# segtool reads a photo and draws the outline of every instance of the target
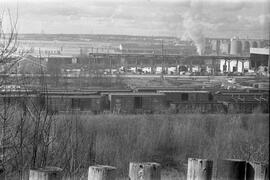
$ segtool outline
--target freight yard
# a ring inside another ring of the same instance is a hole
[[[223,1],[213,0],[98,0],[87,1],[41,0],[37,1],[25,0],[2,0],[0,6],[0,180],[269,180],[269,80],[270,76],[269,3],[264,0],[253,2],[246,0]]]
[[[46,104],[50,107],[51,111],[60,113],[76,110],[95,114],[110,113],[134,114],[143,113],[234,113],[251,113],[255,111],[260,111],[263,113],[269,113],[269,85],[268,78],[261,78],[257,79],[253,77],[217,77],[175,77],[165,77],[166,80],[161,80],[160,77],[147,77],[140,78],[139,75],[135,77],[123,77],[121,86],[126,86],[120,89],[116,86],[115,88],[89,87],[73,88],[66,89],[56,88],[49,88],[45,91],[35,89],[24,91],[17,89],[10,90],[2,88],[1,95],[2,99],[8,98],[15,103],[25,99],[29,96],[38,100],[42,97],[46,100]]]
[[[130,163],[129,177],[137,177],[137,171],[155,171],[158,179],[170,180],[190,178],[197,162],[214,163],[210,160],[220,155],[206,155],[209,147],[213,153],[212,145],[202,145],[200,152],[192,148],[195,142],[205,142],[207,138],[218,147],[224,149],[222,143],[228,131],[234,134],[241,132],[238,136],[242,138],[249,137],[256,148],[262,147],[261,155],[253,154],[252,158],[262,163],[256,165],[246,157],[246,152],[237,152],[250,169],[243,174],[241,168],[236,172],[247,178],[256,167],[264,168],[267,140],[264,129],[259,135],[249,129],[254,126],[261,126],[268,127],[269,103],[269,41],[254,39],[217,39],[206,38],[204,48],[198,53],[196,45],[191,41],[181,41],[176,38],[159,39],[151,38],[133,37],[111,36],[105,36],[104,42],[108,38],[115,42],[105,46],[99,38],[91,48],[87,42],[28,40],[30,49],[25,56],[15,61],[22,51],[11,58],[11,63],[16,62],[6,74],[7,63],[1,67],[0,106],[3,110],[3,117],[12,118],[21,117],[15,122],[21,124],[27,121],[23,118],[28,117],[33,126],[26,125],[34,135],[28,138],[39,138],[35,134],[48,139],[44,139],[44,144],[33,144],[33,147],[45,147],[41,152],[46,153],[46,146],[63,151],[64,144],[70,141],[65,160],[74,163],[74,166],[61,169],[65,163],[61,162],[60,167],[47,167],[35,165],[41,169],[26,169],[22,175],[27,179],[35,178],[41,174],[52,173],[59,179],[69,177],[67,171],[74,171],[74,167],[78,167],[79,171],[72,175],[75,179],[98,176],[100,171],[116,171],[116,166],[120,168],[115,175],[105,177],[109,180],[113,179],[117,176],[121,179],[127,179],[126,165]],[[132,145],[135,137],[140,138],[134,143],[143,149],[142,155],[136,151],[135,155],[158,163],[139,163],[140,168],[130,160],[134,158],[125,154]],[[12,154],[12,146],[2,146],[2,152],[7,153],[2,160],[7,159],[11,162],[15,159]],[[16,134],[9,134],[14,131],[10,122],[6,126],[9,130],[5,134],[12,138],[16,138]],[[82,151],[85,144],[77,143],[82,140],[90,145],[86,153]],[[74,143],[78,148],[76,157],[78,161],[66,159],[75,155]],[[243,148],[246,142],[240,143],[237,139],[233,146]],[[235,153],[235,148],[224,150],[218,150],[218,152]],[[185,152],[177,152],[173,149],[187,146]],[[111,160],[111,153],[120,153],[116,157],[118,161]],[[193,159],[197,154],[210,159]],[[115,143],[125,144],[126,148],[115,147]],[[106,166],[95,166],[97,162],[107,163]],[[105,145],[110,147],[109,154],[105,153]],[[148,155],[144,155],[146,148],[152,149]],[[57,164],[54,160],[47,158],[51,165]],[[185,138],[180,138],[182,142],[178,142],[180,131]],[[132,41],[127,44],[120,42],[124,39]],[[225,135],[216,136],[215,131],[221,132]],[[51,127],[51,134],[39,134],[46,132]],[[51,142],[60,144],[50,144],[50,138],[58,138]],[[229,161],[232,166],[239,161]],[[221,173],[218,165],[215,173]],[[90,168],[88,174],[84,173],[86,168]],[[189,161],[178,160],[178,156]],[[265,177],[266,169],[260,173]],[[158,143],[149,146],[153,140]],[[222,167],[226,161],[220,160]],[[17,165],[9,164],[9,169]],[[259,123],[254,121],[259,116]],[[209,173],[213,170],[207,166]],[[38,124],[44,122],[44,127]],[[254,143],[261,141],[262,145]],[[127,138],[122,140],[124,134]],[[48,151],[56,153],[53,149]],[[244,43],[244,48],[239,44]],[[121,138],[121,143],[116,139]],[[141,145],[141,141],[147,144]],[[40,133],[34,130],[39,129]],[[261,135],[264,139],[260,140]]]
[[[89,47],[86,42],[55,41],[58,43],[33,40],[21,41],[30,48],[28,55],[21,59],[6,77],[8,83],[15,79],[25,79],[21,85],[17,84],[17,88],[9,84],[2,86],[2,97],[18,100],[24,96],[30,95],[38,99],[47,96],[45,104],[49,106],[51,111],[61,113],[76,110],[95,114],[112,113],[122,114],[167,113],[250,113],[257,111],[268,113],[269,97],[269,42],[261,39],[244,39],[234,38],[230,39],[206,38],[200,52],[196,51],[196,45],[191,41],[183,41],[176,38],[165,38],[161,40],[157,37],[147,38],[138,37],[134,38],[122,36],[104,36],[102,41],[96,36],[88,36],[84,38],[92,38],[95,46]],[[103,42],[110,38],[110,44],[105,46]],[[46,82],[46,91],[41,89]],[[23,39],[32,38],[31,36],[24,36]],[[124,38],[126,43],[121,43]],[[121,44],[118,48],[116,44]],[[37,48],[39,45],[43,49]],[[51,50],[52,46],[56,50]],[[26,89],[27,93],[23,93]]]

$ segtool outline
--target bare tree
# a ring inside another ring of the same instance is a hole
[[[12,98],[10,98],[10,93],[16,86],[17,81],[13,82],[18,77],[13,78],[10,76],[14,70],[14,67],[16,67],[16,63],[23,58],[26,53],[18,51],[18,35],[17,28],[18,14],[16,14],[15,18],[12,16],[10,10],[7,10],[1,13],[0,20],[0,79],[0,83],[1,89],[5,94],[1,97],[0,112],[0,129],[1,127],[0,140],[1,153],[0,164],[0,169],[3,168],[3,176],[6,180],[6,169],[11,159],[9,150],[12,149],[13,142],[12,139],[14,126],[15,128],[14,120],[16,113],[16,107]]]
[[[4,85],[4,89],[2,89],[6,92],[7,91],[6,86],[7,82],[7,78],[6,74],[15,63],[15,61],[14,56],[13,56],[17,49],[17,33],[16,29],[17,19],[13,21],[9,10],[7,14],[8,15],[9,27],[10,32],[5,32],[4,28],[3,27],[3,18],[6,13],[3,13],[1,17],[0,18],[0,63],[2,71],[3,76],[1,78],[1,85]],[[6,150],[9,144],[8,139],[9,133],[8,135],[9,123],[8,123],[12,118],[12,113],[10,103],[7,97],[2,97],[3,102],[1,108],[0,116],[1,130],[1,164],[3,171],[4,175],[3,175],[5,180],[6,179],[6,175],[5,166],[7,162],[6,154]]]
[[[4,12],[0,18],[0,64],[2,67],[2,74],[5,74],[10,73],[11,68],[22,58],[21,53],[19,56],[18,51],[18,39],[17,24],[18,16],[15,17],[17,18],[13,18],[9,10],[8,9],[7,13]],[[4,19],[4,15],[7,20],[8,27],[6,29],[3,27]]]

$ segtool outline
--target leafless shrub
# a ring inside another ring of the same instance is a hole
[[[188,157],[211,158],[209,159],[224,158],[238,158],[246,160],[263,161],[268,161],[269,132],[268,127],[268,115],[262,114],[258,116],[248,115],[211,115],[191,114],[171,115],[167,114],[159,115],[111,115],[85,116],[78,116],[75,118],[71,116],[57,116],[56,138],[54,146],[54,157],[50,164],[56,164],[64,168],[66,172],[71,172],[70,164],[75,158],[75,163],[73,169],[75,173],[79,174],[86,171],[89,166],[95,164],[106,164],[116,166],[119,171],[119,176],[123,176],[127,175],[127,169],[129,161],[154,161],[159,162],[165,167],[172,167],[184,172],[185,167],[184,165]],[[77,141],[71,141],[72,133],[77,139]],[[75,125],[70,129],[68,123]],[[73,146],[73,159],[71,158],[72,150]]]

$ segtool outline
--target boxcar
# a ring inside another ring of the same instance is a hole
[[[92,112],[96,114],[102,111],[101,96],[99,95],[75,95],[77,96],[71,95],[52,95],[48,96],[47,102],[51,110],[56,112],[67,111],[75,110],[86,111]]]
[[[162,93],[166,95],[166,102],[167,104],[172,103],[188,102],[191,103],[210,102],[214,101],[213,100],[213,97],[211,93],[208,91],[159,91],[159,93]]]
[[[159,93],[164,93],[165,95],[165,103],[168,108],[172,111],[176,112],[177,113],[187,113],[200,112],[204,113],[209,112],[213,112],[214,110],[214,101],[212,93],[208,91],[190,91],[187,90],[183,91],[159,91]]]
[[[110,107],[110,111],[114,113],[150,113],[159,112],[164,110],[164,99],[165,95],[161,93],[112,93],[107,97],[109,97]]]

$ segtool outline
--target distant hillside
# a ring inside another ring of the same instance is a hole
[[[92,40],[107,40],[111,41],[113,40],[117,41],[122,40],[120,41],[131,40],[149,41],[151,40],[158,41],[156,40],[161,41],[159,40],[168,41],[176,40],[179,39],[175,37],[155,36],[141,36],[121,35],[116,35],[98,34],[20,34],[19,37],[20,40],[62,40],[66,41],[77,40],[85,40],[83,41]]]

